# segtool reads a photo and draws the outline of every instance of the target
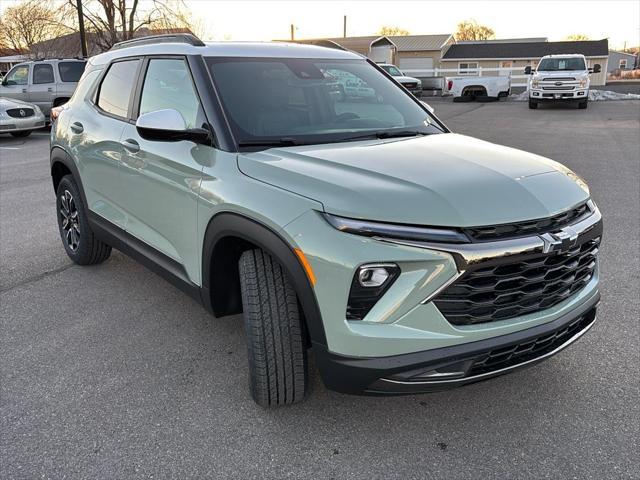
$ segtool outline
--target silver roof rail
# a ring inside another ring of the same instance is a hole
[[[156,44],[163,43],[185,43],[194,46],[202,47],[206,45],[198,38],[191,34],[166,34],[162,35],[156,35],[136,38],[120,42],[113,45],[110,50],[117,50],[135,46]]]

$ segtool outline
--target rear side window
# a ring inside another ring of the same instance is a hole
[[[188,128],[195,128],[201,125],[205,119],[201,116],[200,105],[191,77],[190,73],[184,60],[176,59],[152,59],[149,63],[142,92],[140,106],[140,115],[158,110],[169,109],[177,110],[183,117]]]
[[[58,68],[60,76],[62,82],[78,82],[82,75],[86,66],[86,62],[74,61],[66,61],[58,63]]]
[[[70,104],[74,104],[82,102],[87,96],[91,90],[100,74],[102,70],[93,70],[95,71],[88,72],[80,81],[71,98],[69,102]]]
[[[54,75],[52,66],[49,64],[34,64],[33,79],[33,84],[41,84],[54,83]]]
[[[140,60],[130,60],[114,63],[110,68],[103,80],[101,85],[97,103],[98,107],[104,111],[113,115],[124,118],[128,117],[128,109],[135,82],[137,72]]]

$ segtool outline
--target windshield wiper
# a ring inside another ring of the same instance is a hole
[[[278,138],[280,139],[250,140],[242,140],[237,143],[241,147],[259,147],[263,146],[272,147],[282,147],[304,145],[304,142],[301,142],[292,138]]]
[[[343,142],[364,139],[384,139],[393,138],[408,137],[425,136],[430,134],[422,131],[412,130],[402,130],[400,131],[383,131],[375,132],[344,138],[338,141]]]

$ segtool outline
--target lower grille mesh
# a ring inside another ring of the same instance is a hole
[[[574,247],[565,252],[549,255],[545,255],[496,266],[484,267],[469,271],[440,294],[433,302],[450,323],[457,325],[466,325],[503,320],[547,309],[561,302],[580,290],[589,282],[595,272],[597,255],[600,237]]]
[[[474,361],[466,376],[473,376],[493,372],[529,361],[540,357],[555,350],[575,335],[589,326],[595,319],[595,308],[592,311],[576,319],[569,324],[556,331],[522,343],[496,349],[489,351]]]

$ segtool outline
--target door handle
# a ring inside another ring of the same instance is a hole
[[[140,146],[137,141],[136,141],[132,139],[127,139],[122,142],[123,147],[129,152],[132,153],[138,153],[140,150]]]
[[[83,125],[79,122],[75,122],[71,124],[70,128],[72,132],[76,134],[80,134],[83,133],[84,129]]]
[[[22,91],[22,93],[27,93],[27,89],[25,88],[23,88]]]
[[[53,90],[50,86],[47,90],[49,92],[53,92]]]

